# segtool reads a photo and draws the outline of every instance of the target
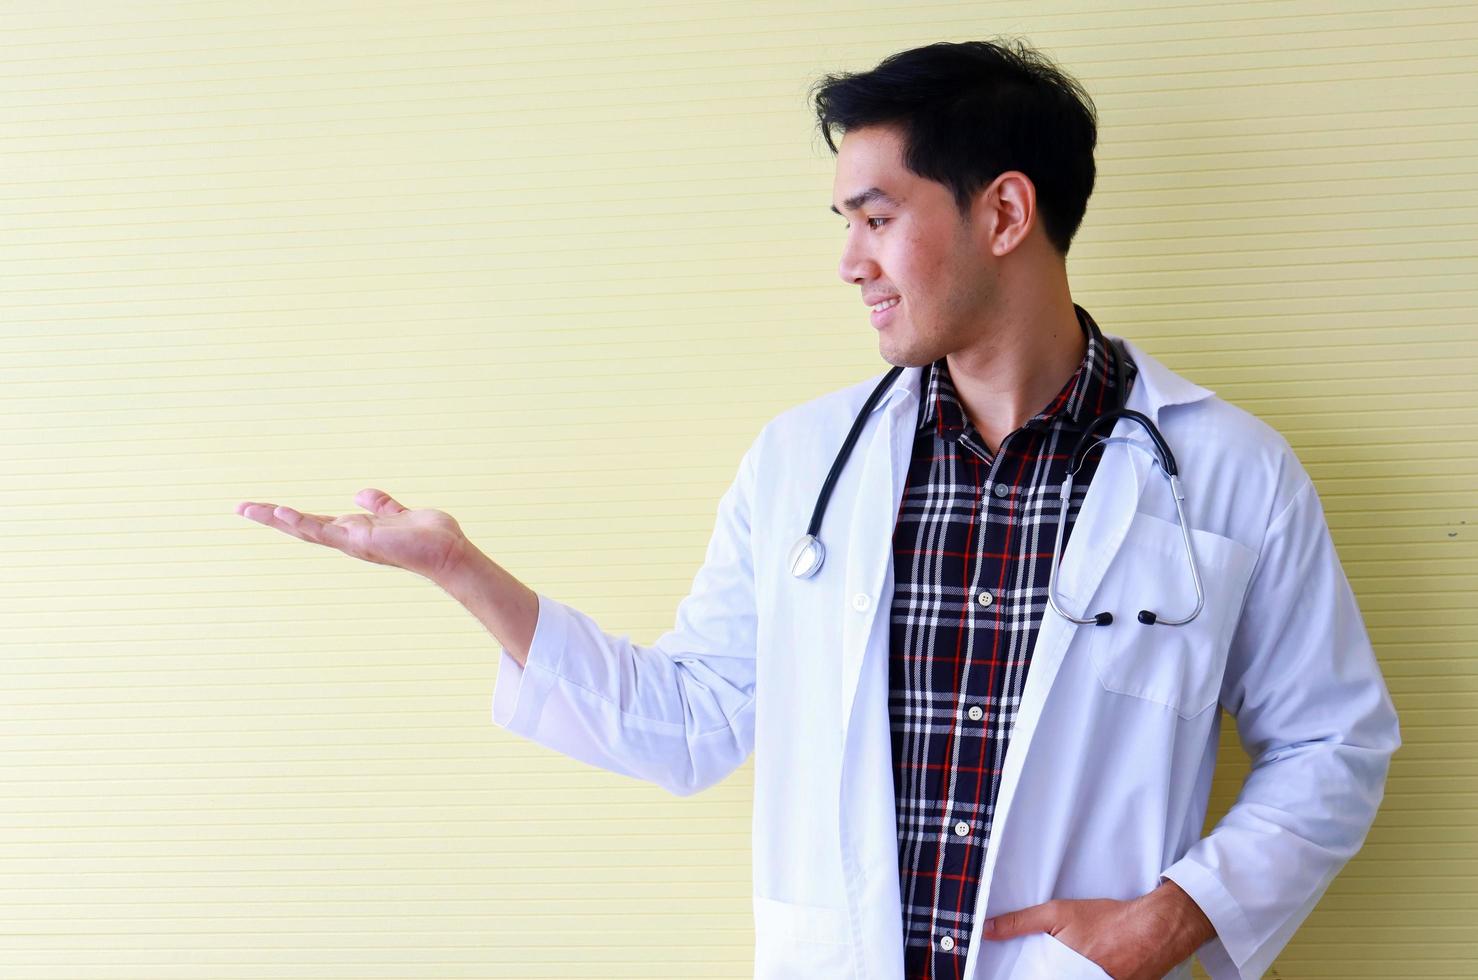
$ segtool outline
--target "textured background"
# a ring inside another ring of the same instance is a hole
[[[885,369],[864,309],[836,276],[843,222],[829,213],[833,160],[813,132],[805,87],[823,71],[863,69],[894,50],[936,40],[1022,35],[1084,81],[1101,114],[1098,186],[1069,262],[1074,295],[1101,323],[1281,429],[1314,476],[1404,721],[1386,803],[1368,842],[1276,965],[1278,978],[1466,977],[1478,974],[1478,658],[1478,387],[1472,311],[1478,298],[1478,8],[1365,2],[893,3],[249,2],[40,3],[0,2],[0,782],[0,976],[37,978],[740,977],[750,974],[749,768],[691,800],[551,754],[490,724],[497,646],[466,611],[426,581],[296,541],[234,515],[248,498],[339,514],[366,485],[456,515],[475,542],[520,578],[645,643],[666,629],[702,558],[718,500],[751,438],[778,411]],[[1245,767],[1230,730],[1212,814],[1227,806]]]

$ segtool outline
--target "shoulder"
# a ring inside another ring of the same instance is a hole
[[[1193,403],[1166,406],[1161,413],[1159,422],[1168,440],[1173,434],[1188,453],[1206,460],[1213,465],[1268,470],[1280,469],[1296,459],[1293,449],[1285,437],[1271,425],[1251,412],[1226,400],[1215,393],[1209,393],[1206,397]]]
[[[1249,411],[1228,401],[1172,369],[1135,344],[1126,343],[1138,368],[1135,389],[1143,384],[1145,391],[1131,391],[1130,403],[1151,412],[1178,457],[1183,453],[1211,466],[1249,468],[1260,472],[1280,469],[1297,460],[1290,444],[1275,428]]]
[[[1224,536],[1235,538],[1250,548],[1260,548],[1265,528],[1311,481],[1292,444],[1273,426],[1251,412],[1203,388],[1202,395],[1188,402],[1162,405],[1157,424],[1176,461],[1182,483],[1196,510]]]
[[[839,389],[832,390],[786,409],[770,419],[762,428],[759,438],[781,452],[806,452],[820,439],[836,450],[872,393],[892,369],[890,368]],[[890,392],[884,392],[873,411],[878,411]],[[900,376],[894,380],[893,385],[903,385],[906,377]]]
[[[839,389],[832,390],[789,408],[774,417],[769,424],[779,428],[800,427],[846,419],[848,426],[861,410],[867,399],[892,369],[890,368]],[[901,378],[895,380],[895,384],[901,383]]]

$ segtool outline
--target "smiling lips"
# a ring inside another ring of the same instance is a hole
[[[870,319],[874,327],[880,329],[886,325],[894,316],[894,311],[901,301],[901,297],[893,297],[877,303],[871,307]]]

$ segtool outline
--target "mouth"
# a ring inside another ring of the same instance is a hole
[[[872,308],[870,315],[871,322],[874,327],[880,329],[888,324],[895,316],[896,311],[901,302],[901,297],[895,297]]]

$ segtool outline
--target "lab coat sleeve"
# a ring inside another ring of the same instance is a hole
[[[1230,651],[1220,702],[1236,718],[1238,735],[1253,764],[1234,805],[1209,834],[1163,872],[1193,898],[1216,927],[1217,937],[1197,952],[1213,980],[1261,977],[1342,868],[1361,846],[1381,801],[1390,757],[1400,744],[1397,717],[1347,579],[1338,560],[1317,494],[1300,466],[1298,490],[1268,525]]]
[[[546,747],[602,769],[655,783],[678,796],[691,795],[721,780],[746,760],[753,749],[756,635],[755,591],[750,528],[759,438],[742,457],[736,477],[721,498],[706,556],[689,593],[677,607],[675,626],[648,647],[605,632],[591,617],[542,593],[538,594],[538,619],[525,667],[502,648],[492,704],[493,722]]]

